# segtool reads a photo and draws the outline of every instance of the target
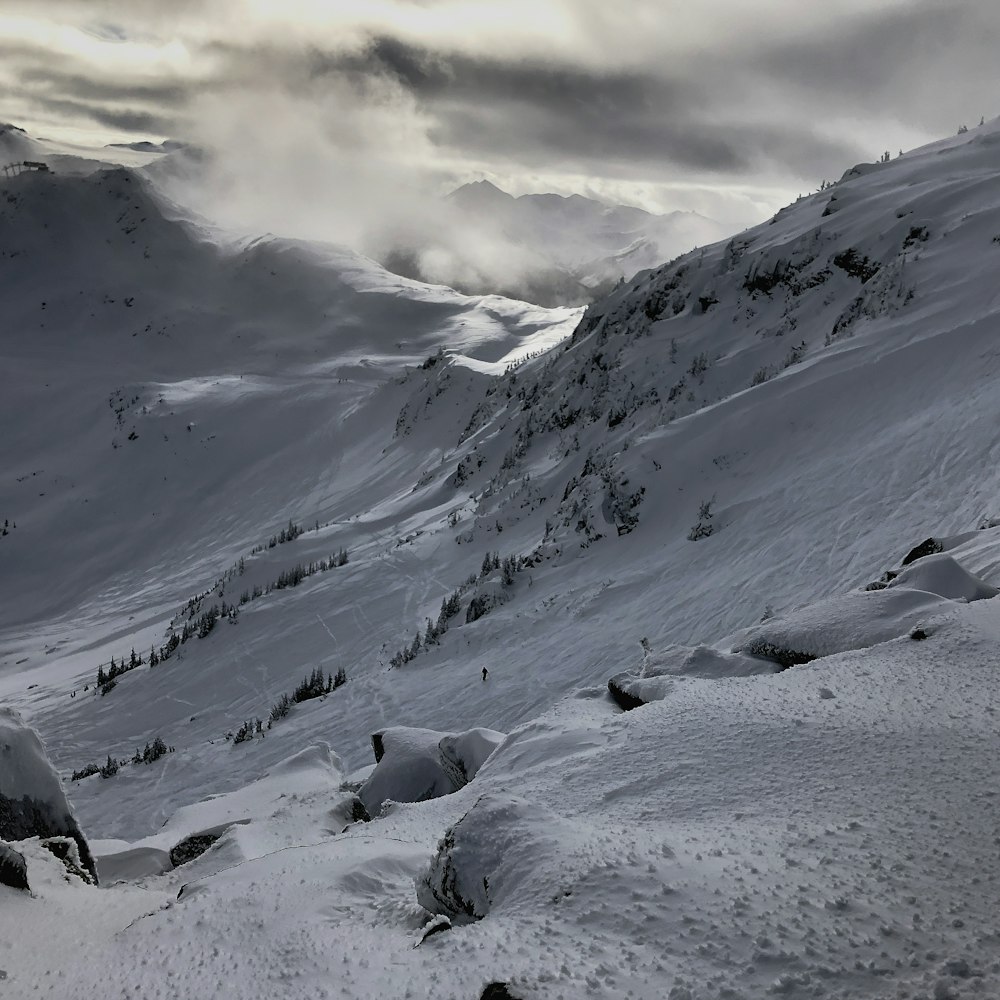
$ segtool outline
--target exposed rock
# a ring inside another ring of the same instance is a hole
[[[220,839],[220,834],[200,834],[187,837],[172,848],[169,853],[171,863],[177,867],[193,860],[203,854]]]
[[[350,814],[351,822],[371,822],[371,817],[360,798],[356,797],[352,800]]]
[[[484,989],[479,1000],[519,1000],[509,991],[508,984],[501,982],[490,982]]]
[[[0,838],[16,841],[32,838],[70,837],[76,843],[81,867],[97,882],[97,873],[93,856],[68,803],[59,778],[48,760],[38,735],[24,723],[14,710],[0,707]]]
[[[452,923],[448,917],[439,914],[432,916],[423,929],[422,935],[418,944],[423,944],[427,939],[451,929]]]
[[[68,837],[52,837],[41,840],[41,845],[62,862],[69,876],[75,877],[88,884],[96,884],[97,880],[83,867],[76,842]]]
[[[927,539],[910,550],[903,558],[901,565],[906,566],[924,557],[942,552],[943,548],[942,544],[932,537]]]
[[[749,642],[743,647],[743,651],[751,656],[758,657],[776,663],[782,670],[812,662],[818,657],[812,653],[803,652],[770,642],[762,638],[758,638]]]
[[[614,701],[625,711],[630,711],[647,703],[635,691],[638,686],[637,682],[641,679],[635,673],[625,671],[611,677],[608,681],[608,690]]]
[[[27,867],[23,855],[7,844],[0,842],[0,884],[17,889],[29,890],[29,885],[27,877]]]

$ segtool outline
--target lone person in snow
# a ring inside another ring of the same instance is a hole
[[[484,682],[487,680],[488,672],[487,668],[483,666],[482,673],[482,677]]]

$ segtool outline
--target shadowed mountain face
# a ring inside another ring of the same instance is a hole
[[[729,233],[725,226],[690,211],[657,216],[636,207],[606,204],[580,195],[532,194],[515,198],[486,180],[462,186],[443,200],[435,225],[412,229],[388,229],[374,238],[372,252],[389,270],[420,280],[444,283],[470,294],[498,293],[549,306],[587,303],[610,291],[616,283],[699,246],[716,241]]]

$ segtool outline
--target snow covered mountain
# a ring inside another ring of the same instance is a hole
[[[132,168],[143,167],[161,158],[163,153],[177,150],[178,144],[170,142],[159,144],[145,142],[107,146],[101,149],[67,142],[34,137],[16,125],[0,122],[0,168],[25,161],[44,162],[50,170],[65,174],[87,174],[99,169],[122,165]]]
[[[4,381],[1,468],[0,515],[17,524],[0,537],[0,694],[40,729],[90,843],[104,887],[74,881],[38,842],[20,841],[34,895],[0,886],[0,964],[13,995],[585,997],[959,997],[1000,992],[993,801],[996,784],[1000,557],[995,428],[1000,121],[882,164],[864,164],[757,228],[641,275],[577,316],[416,286],[344,251],[271,239],[236,247],[178,221],[127,171],[72,178],[26,175],[5,183],[0,233]],[[46,951],[7,944],[37,939],[52,922]]]
[[[471,293],[494,291],[546,305],[586,303],[611,289],[618,282],[694,248],[730,235],[726,227],[697,213],[679,211],[657,216],[635,207],[607,204],[578,195],[530,194],[515,198],[485,180],[462,186],[446,198],[441,213],[449,222],[436,228],[423,226],[411,233],[382,233],[373,241],[374,253],[388,267],[410,277],[444,281]],[[455,232],[475,234],[478,242],[463,240],[456,240]],[[452,258],[462,254],[462,267]]]

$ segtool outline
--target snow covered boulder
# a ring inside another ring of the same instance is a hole
[[[24,856],[6,843],[0,842],[0,885],[5,885],[17,889],[29,889],[26,864]]]
[[[0,708],[0,839],[18,841],[30,838],[69,837],[76,843],[81,866],[97,881],[95,863],[88,845],[73,814],[57,774],[48,759],[38,735],[22,721],[17,712],[8,708]]]
[[[775,672],[779,668],[775,664],[747,655],[722,651],[704,645],[693,647],[672,644],[659,651],[647,654],[638,670],[625,671],[615,675],[608,682],[609,691],[616,702],[627,711],[653,701],[662,700],[668,696],[678,678],[699,678],[716,679],[751,676]]]
[[[344,775],[343,762],[326,742],[318,741],[272,766],[263,777],[247,785],[179,808],[157,832],[137,842],[107,841],[98,844],[98,866],[104,882],[134,879],[162,873],[180,865],[188,865],[192,879],[266,855],[301,839],[328,834],[332,808],[338,811],[353,798],[339,791]]]
[[[541,805],[501,792],[490,792],[481,797],[466,814],[445,833],[427,870],[416,879],[417,902],[428,911],[446,916],[456,924],[468,923],[481,919],[506,901],[547,892],[552,895],[560,889],[550,878],[559,861],[581,837],[580,824],[571,824]]]
[[[866,648],[904,636],[929,616],[946,608],[950,600],[934,593],[900,586],[887,589],[857,592],[819,601],[803,608],[787,612],[734,634],[724,642],[734,651],[772,661],[783,669],[837,653]]]
[[[891,588],[903,588],[930,593],[949,600],[971,602],[995,597],[1000,591],[972,574],[952,557],[944,553],[926,555],[913,562],[904,569],[887,585]]]
[[[369,816],[376,816],[385,801],[418,802],[450,794],[470,782],[486,760],[505,738],[505,733],[480,728],[457,734],[449,734],[423,729],[394,727],[374,733],[372,739],[377,761],[375,769],[358,791],[358,796]]]

